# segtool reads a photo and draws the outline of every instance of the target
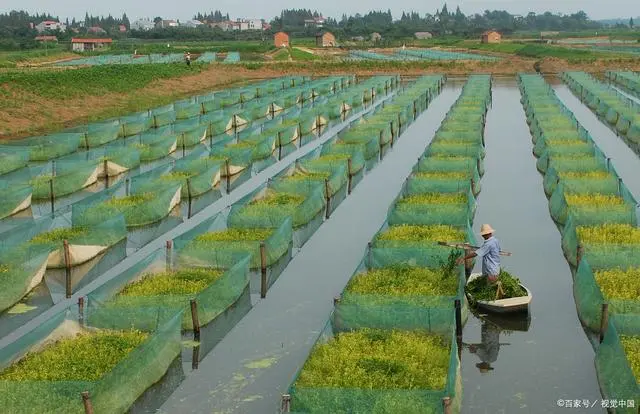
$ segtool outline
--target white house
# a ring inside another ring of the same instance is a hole
[[[200,21],[196,20],[190,20],[181,25],[190,28],[196,28],[201,26],[204,24]]]
[[[66,31],[66,26],[64,23],[48,20],[42,22],[35,26],[35,29],[40,33],[42,33],[46,31],[56,31],[54,30]]]
[[[131,28],[132,30],[145,31],[151,30],[155,28],[155,23],[152,21],[148,19],[139,19],[132,23],[131,24]]]
[[[157,22],[155,26],[157,28],[161,28],[178,27],[179,25],[179,23],[175,20],[162,20]]]

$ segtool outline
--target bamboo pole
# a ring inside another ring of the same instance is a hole
[[[608,313],[608,305],[607,303],[603,303],[601,307],[602,314],[601,315],[601,320],[599,336],[599,342],[602,343],[604,339],[608,326],[608,318],[609,320]]]
[[[197,306],[197,302],[194,298],[190,301],[190,305],[192,320],[194,336],[194,341],[200,341],[200,324],[198,314]]]
[[[93,414],[94,412],[92,404],[88,390],[81,393],[81,394],[83,402],[85,414]]]
[[[72,296],[71,277],[71,263],[70,250],[68,240],[63,240],[64,259],[65,263],[65,289],[66,297],[69,298]]]
[[[267,282],[267,277],[266,254],[266,246],[263,240],[260,244],[260,249],[261,271],[261,298],[266,298],[267,290],[268,289]]]

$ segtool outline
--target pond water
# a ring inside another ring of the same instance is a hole
[[[542,177],[536,170],[536,160],[532,153],[532,144],[515,79],[499,79],[494,82],[492,108],[488,113],[485,136],[487,154],[485,161],[486,174],[482,179],[482,191],[479,197],[474,229],[477,234],[481,224],[488,223],[494,228],[504,250],[512,252],[514,256],[503,258],[502,266],[518,277],[532,291],[531,320],[503,321],[471,316],[464,329],[463,342],[474,347],[465,346],[462,355],[463,396],[463,413],[554,413],[566,410],[556,404],[558,399],[587,399],[594,401],[600,398],[594,366],[594,352],[579,322],[573,297],[571,271],[562,253],[560,233],[549,215],[548,203],[543,190]]]

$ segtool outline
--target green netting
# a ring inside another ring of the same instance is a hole
[[[346,164],[331,164],[315,162],[305,162],[303,163],[297,163],[276,176],[276,179],[272,181],[271,187],[276,191],[296,193],[297,194],[317,191],[316,190],[319,186],[327,198],[331,198],[347,184],[348,180]]]
[[[0,176],[17,170],[26,166],[27,166],[29,159],[29,153],[28,149],[14,148],[4,146],[0,146]]]
[[[174,104],[176,115],[176,119],[187,119],[199,116],[203,111],[202,104],[198,103],[190,102],[186,102],[181,104]]]
[[[119,121],[110,121],[112,122],[93,124],[89,124],[74,132],[81,132],[85,134],[85,139],[82,141],[80,146],[84,148],[91,148],[103,145],[116,140],[121,135],[122,127]]]
[[[433,172],[437,173],[450,172],[458,172],[470,174],[475,182],[479,182],[482,173],[479,168],[480,166],[480,159],[469,157],[458,156],[450,157],[428,156],[422,158],[414,168],[414,172],[423,173]]]
[[[576,172],[566,171],[560,174],[551,166],[547,171],[544,178],[543,183],[545,194],[550,197],[553,194],[561,179],[565,192],[577,194],[591,193],[608,194],[619,194],[620,179],[614,171],[600,171]]]
[[[344,329],[376,328],[395,329],[423,329],[431,332],[446,333],[451,331],[454,318],[454,300],[459,299],[464,303],[464,291],[465,279],[464,270],[462,266],[455,272],[458,277],[444,277],[440,274],[438,266],[447,259],[435,255],[429,257],[429,262],[423,262],[418,267],[409,265],[399,256],[391,261],[385,261],[383,266],[380,260],[387,252],[368,252],[358,268],[352,276],[335,309],[334,320]],[[367,282],[366,278],[375,278],[375,282]],[[377,260],[372,260],[373,254],[377,254]],[[384,293],[377,292],[384,289]]]
[[[450,193],[471,190],[474,196],[478,195],[481,189],[480,182],[472,180],[471,173],[437,173],[415,173],[407,179],[406,190],[407,194],[415,194],[437,192]]]
[[[67,351],[74,364],[79,365],[84,361],[97,365],[96,361],[101,360],[110,361],[101,364],[105,372],[97,376],[92,372],[81,371],[70,374],[69,370],[56,365],[55,357],[49,366],[43,366],[44,373],[48,373],[50,379],[28,379],[24,380],[6,379],[0,381],[0,403],[6,412],[17,413],[84,413],[80,392],[89,391],[94,412],[125,413],[144,392],[163,377],[170,365],[180,353],[181,340],[180,329],[181,315],[176,315],[172,319],[160,321],[153,332],[143,334],[132,331],[132,334],[145,339],[131,350],[114,348],[103,340],[99,348],[87,348],[88,342],[77,342],[73,354]],[[74,341],[87,335],[108,334],[108,331],[86,324],[81,325],[68,309],[56,315],[4,349],[0,359],[4,368],[9,367],[28,351],[36,352],[39,345],[53,338],[63,338]],[[24,372],[27,378],[34,377],[37,373]],[[119,343],[118,339],[111,342]],[[56,376],[62,369],[62,373]]]
[[[182,330],[193,330],[190,301],[195,300],[197,304],[198,318],[201,325],[207,324],[215,319],[236,302],[248,288],[249,282],[248,273],[249,255],[237,255],[235,264],[225,270],[219,270],[221,267],[214,256],[195,258],[178,254],[173,263],[167,264],[165,251],[161,250],[152,254],[131,268],[117,276],[88,295],[88,321],[93,325],[111,329],[125,329],[133,326],[144,331],[151,330],[157,323],[158,316],[163,319],[182,311]]]
[[[184,234],[174,239],[174,244],[177,251],[181,252],[182,256],[187,257],[195,263],[202,257],[205,261],[213,258],[220,268],[229,268],[235,264],[239,255],[251,254],[249,265],[251,270],[261,270],[262,263],[260,249],[260,244],[264,242],[265,264],[267,268],[273,266],[287,254],[292,240],[292,227],[290,218],[284,220],[278,227],[270,229],[240,229],[228,226],[226,219],[221,213],[200,224]]]
[[[34,200],[47,200],[51,198],[52,190],[55,197],[59,197],[71,194],[96,183],[103,167],[94,161],[58,161],[55,165],[55,174],[49,168],[35,167],[31,169],[32,173],[31,178],[28,183],[32,187]]]
[[[454,413],[460,410],[462,386],[456,341],[451,333],[436,337],[421,330],[411,331],[366,329],[340,333],[329,324],[323,331],[311,352],[310,360],[332,360],[323,368],[310,361],[297,373],[295,381],[289,390],[291,397],[291,413],[389,413],[393,412],[412,413],[443,413],[443,397],[450,397]],[[432,354],[423,361],[413,363],[422,367],[422,372],[432,372],[437,381],[429,386],[417,379],[412,385],[380,388],[365,385],[358,389],[356,381],[367,383],[401,382],[397,378],[403,376],[403,372],[412,370],[407,360],[419,359],[421,344],[430,349],[436,344],[434,349],[438,349],[438,356]],[[395,349],[386,351],[387,343],[399,346],[408,346],[407,340],[415,349],[404,355],[396,355]],[[352,381],[353,375],[343,371],[358,370],[358,366],[365,374]],[[340,373],[341,383],[335,383],[330,379]],[[349,352],[344,349],[343,341],[353,344]],[[386,377],[386,381],[379,377]]]
[[[10,147],[14,147],[19,150],[27,151],[29,155],[29,161],[48,161],[77,151],[84,139],[84,134],[80,133],[60,133],[43,136],[32,137],[19,140],[3,141],[2,144]]]
[[[269,187],[263,186],[245,197],[234,204],[229,215],[229,223],[230,227],[247,228],[269,228],[278,227],[288,217],[292,217],[292,225],[295,230],[308,224],[324,210],[325,204],[324,192],[321,187],[309,192],[305,191],[285,193],[277,191]]]
[[[261,134],[259,135],[252,135],[245,137],[236,144],[231,144],[238,147],[251,148],[252,150],[251,156],[253,161],[263,160],[272,156],[277,149],[276,135]]]
[[[365,163],[364,148],[359,148],[358,146],[338,143],[331,141],[333,142],[328,142],[323,146],[319,156],[319,159],[326,161],[338,161],[343,160],[348,164],[348,160],[351,160],[351,175],[354,175],[361,171],[365,168]]]
[[[450,155],[472,157],[477,159],[484,158],[485,154],[485,150],[480,141],[476,143],[472,144],[466,141],[442,140],[432,141],[425,153],[426,156],[433,155],[435,156],[440,155]]]
[[[120,123],[122,127],[120,133],[121,136],[126,137],[133,136],[139,134],[148,130],[153,127],[153,117],[149,116],[149,114],[145,112],[145,113],[133,115],[121,118],[120,119]]]
[[[30,207],[33,190],[32,186],[27,183],[17,183],[7,180],[0,180],[0,219],[2,219],[13,215]]]
[[[561,224],[565,223],[569,214],[572,214],[574,225],[593,225],[609,223],[629,224],[634,225],[637,223],[636,212],[636,202],[628,192],[623,192],[623,196],[615,195],[602,195],[593,193],[589,193],[576,195],[567,193],[562,182],[560,182],[549,201],[549,209],[552,217],[557,223]],[[588,202],[576,204],[569,204],[567,197],[578,197],[582,200],[587,200]]]
[[[604,398],[610,400],[625,401],[627,406],[633,401],[633,407],[623,407],[616,409],[615,413],[637,413],[640,406],[640,390],[638,386],[638,381],[637,372],[634,376],[634,367],[637,371],[637,356],[630,348],[627,354],[623,342],[625,338],[620,336],[612,320],[610,320],[606,334],[603,341],[598,348],[596,353],[595,362],[596,370],[599,384]],[[638,342],[638,336],[631,336],[626,338]],[[630,361],[630,357],[634,359],[633,366]]]
[[[122,196],[127,183],[122,182],[112,187],[73,204],[72,211],[73,222],[79,225],[89,225],[102,222],[120,214],[124,215],[128,228],[144,226],[155,223],[168,216],[171,212],[180,202],[181,185],[169,182],[163,185],[159,184],[153,192],[146,192],[143,183],[136,184],[132,182],[130,195]]]
[[[459,203],[428,202],[429,195],[438,195],[441,193],[416,194],[403,198],[404,194],[399,195],[388,212],[387,220],[390,225],[449,225],[457,227],[465,227],[472,221],[475,210],[475,199],[469,191],[468,193],[450,193],[447,195],[456,196],[459,194],[461,198],[465,198]]]

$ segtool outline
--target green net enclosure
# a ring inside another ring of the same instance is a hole
[[[110,177],[116,177],[128,171],[134,170],[140,166],[140,150],[123,145],[122,141],[117,142],[100,147],[62,157],[55,161],[56,164],[65,162],[73,164],[76,163],[91,162],[97,165],[99,170],[99,178]]]
[[[81,148],[91,148],[96,147],[115,141],[121,134],[122,126],[118,120],[97,123],[93,123],[68,130],[68,132],[82,133],[84,135],[80,145]]]
[[[33,187],[28,182],[16,183],[10,180],[6,180],[0,179],[0,220],[14,215],[20,212],[30,208],[33,194]]]
[[[289,390],[291,398],[291,412],[300,413],[429,413],[444,413],[444,397],[456,413],[460,409],[462,384],[456,342],[451,333],[440,335],[421,330],[379,329],[366,328],[340,332],[329,323],[316,342],[306,363],[297,374]]]
[[[620,335],[613,322],[610,320],[605,336],[596,353],[595,364],[600,388],[605,399],[625,402],[624,406],[619,406],[615,412],[626,413],[636,413],[640,404],[640,389],[637,384],[640,373],[638,369],[638,360],[640,341],[637,331],[634,335]]]
[[[301,247],[315,232],[324,220],[325,202],[324,192],[322,188],[317,188],[313,191],[287,192],[277,191],[270,186],[264,185],[234,204],[229,214],[229,223],[230,227],[249,228],[271,228],[278,227],[287,218],[291,218],[294,231],[294,247]]]
[[[18,149],[23,151],[27,151],[29,155],[29,161],[48,161],[77,151],[81,144],[84,138],[84,134],[80,133],[60,133],[43,136],[32,137],[19,140],[3,141],[2,145]]]
[[[101,192],[86,198],[74,204],[72,208],[73,222],[79,225],[89,225],[99,223],[121,214],[125,217],[127,228],[140,227],[158,222],[170,214],[173,209],[180,204],[181,185],[170,182],[159,186],[153,191],[145,192],[143,186],[140,190],[132,184],[129,195],[126,195],[126,182],[120,182],[114,186]]]
[[[7,174],[20,169],[26,167],[29,161],[29,150],[26,148],[15,148],[8,146],[4,146],[0,145],[0,176]]]
[[[292,255],[293,231],[290,218],[285,219],[277,228],[240,228],[228,226],[226,214],[220,213],[173,240],[176,251],[180,252],[181,256],[191,263],[198,263],[202,259],[205,263],[212,260],[220,268],[230,268],[236,264],[239,256],[249,254],[249,269],[251,281],[251,290],[255,293],[260,292],[263,273],[268,287],[275,282],[290,260]]]
[[[87,312],[87,319],[92,325],[110,329],[126,329],[133,326],[144,331],[152,330],[157,323],[158,315],[163,319],[182,312],[182,330],[193,330],[193,316],[191,312],[191,302],[195,301],[197,308],[197,319],[200,325],[204,326],[212,321],[236,303],[243,293],[248,295],[249,287],[249,254],[236,255],[234,264],[226,269],[221,267],[213,255],[208,258],[202,257],[184,256],[179,253],[169,258],[165,250],[158,250],[131,268],[117,276],[88,295]]]
[[[57,161],[54,168],[49,165],[30,168],[30,179],[23,183],[31,186],[33,190],[33,200],[49,200],[51,196],[60,197],[72,194],[96,183],[99,177],[101,169],[100,165],[93,161]]]
[[[121,330],[104,329],[94,326],[79,318],[69,309],[57,314],[2,350],[0,357],[2,369],[0,373],[0,403],[6,413],[85,413],[80,393],[88,391],[95,413],[125,413],[150,387],[161,379],[180,352],[180,328],[181,314],[175,314],[170,318],[160,319],[152,331],[141,331],[131,327]]]

